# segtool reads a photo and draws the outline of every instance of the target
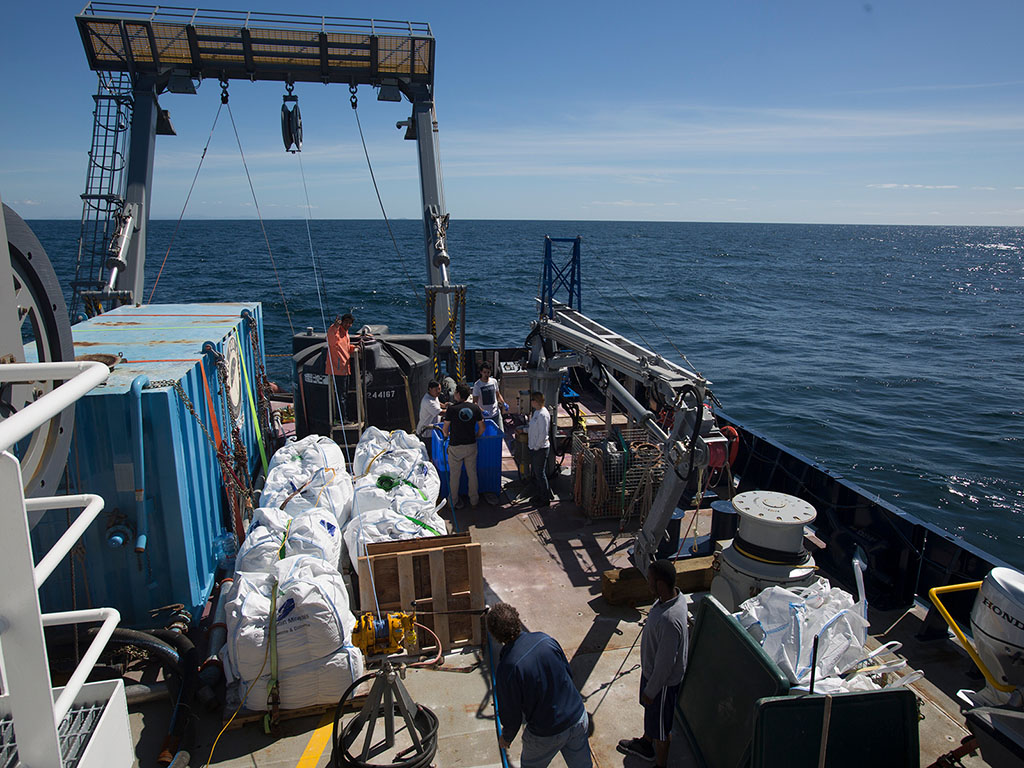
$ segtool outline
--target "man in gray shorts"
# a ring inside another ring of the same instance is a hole
[[[676,574],[674,564],[667,560],[658,560],[649,566],[647,574],[648,584],[658,598],[650,610],[643,632],[641,647],[641,670],[640,701],[644,709],[644,733],[642,737],[621,740],[617,747],[618,751],[651,760],[660,768],[667,766],[668,748],[674,708],[686,665],[688,648],[687,599],[676,586]]]

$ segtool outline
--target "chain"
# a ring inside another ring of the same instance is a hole
[[[244,499],[249,510],[253,507],[252,496],[247,484],[243,484],[235,470],[231,466],[228,455],[222,449],[218,450],[215,442],[205,423],[196,411],[191,400],[178,381],[170,382],[170,384],[189,412],[199,425],[207,439],[221,467],[222,473],[222,480],[229,493],[232,489]],[[235,454],[237,461],[238,453],[238,446],[240,446],[244,457],[244,446],[241,442],[241,438],[238,428],[233,426],[232,431],[233,442],[237,442]],[[240,476],[247,477],[247,462]],[[230,419],[230,408],[228,410]]]
[[[261,352],[258,336],[254,320],[249,325],[249,335],[252,348],[254,364],[253,364],[256,388],[257,391],[259,426],[264,436],[269,436],[271,432],[269,413],[271,409],[268,393],[268,382]]]
[[[221,103],[224,105],[228,104],[229,99],[228,88],[228,80],[225,78],[221,78],[219,82],[221,89]]]
[[[357,87],[354,83],[350,85],[350,103],[353,110],[357,109],[358,102],[357,93]]]

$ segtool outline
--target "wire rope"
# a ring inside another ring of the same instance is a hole
[[[378,201],[386,226],[401,264],[404,273],[414,294],[423,307],[424,301],[411,277],[408,267],[399,247],[384,206],[368,151],[355,101],[355,94],[353,93],[352,107],[369,171]]]
[[[265,241],[272,266],[278,285],[287,319],[293,336],[295,331],[287,301],[276,265],[269,239],[259,206],[258,201],[247,165],[236,124],[234,120],[230,104],[226,104],[227,108],[245,172],[252,196],[263,236]]]
[[[162,262],[151,291],[148,304],[152,304],[155,292],[182,221],[208,150],[223,106],[222,102],[218,107],[205,145],[187,195],[183,205]]]

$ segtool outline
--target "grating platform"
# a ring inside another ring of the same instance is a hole
[[[63,756],[63,768],[77,768],[91,737],[98,726],[105,707],[104,702],[73,706],[62,721],[58,730],[61,752]],[[9,716],[0,719],[0,768],[13,768],[19,764],[13,719]]]
[[[199,78],[366,84],[379,84],[382,79],[397,79],[432,85],[434,68],[434,40],[428,23],[334,17],[223,11],[111,3],[90,2],[76,19],[91,69],[98,71],[121,71],[158,77],[172,71]]]

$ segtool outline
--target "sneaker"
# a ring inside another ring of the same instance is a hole
[[[479,503],[479,499],[475,500],[471,500],[470,505],[471,503],[471,507],[475,508],[477,507]]]
[[[618,742],[617,749],[620,753],[636,756],[644,759],[653,761],[655,757],[655,752],[652,744],[641,738],[635,738],[631,739],[623,739]]]
[[[463,508],[465,505],[464,501],[461,498],[456,501],[454,505],[454,509],[458,510]]]

